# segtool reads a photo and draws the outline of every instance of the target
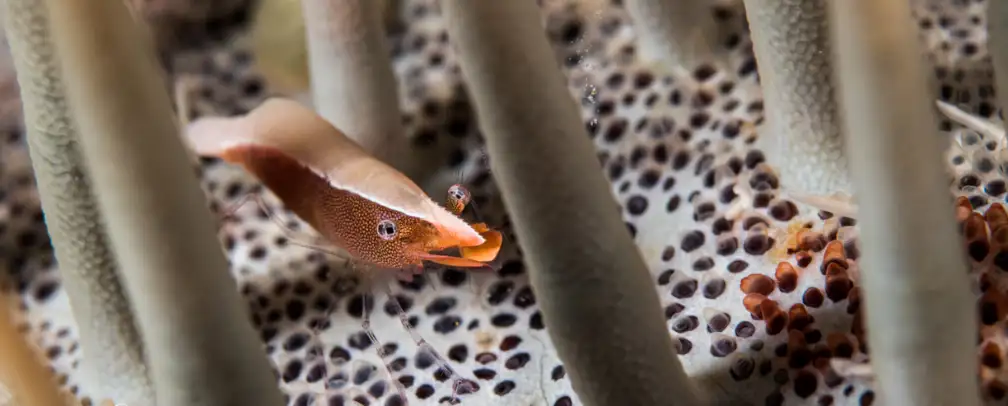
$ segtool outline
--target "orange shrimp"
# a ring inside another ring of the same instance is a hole
[[[254,175],[292,211],[330,242],[345,249],[356,259],[381,267],[406,271],[410,267],[423,267],[423,260],[455,267],[482,268],[495,259],[502,245],[502,234],[481,223],[470,225],[459,217],[461,210],[450,212],[433,201],[409,178],[368,154],[359,146],[313,111],[293,101],[271,98],[242,118],[203,118],[187,125],[186,138],[197,155],[217,157],[242,166]],[[445,359],[414,331],[397,300],[390,300],[395,306],[401,323],[418,347],[430,353],[450,376],[457,375]],[[369,313],[366,308],[362,308],[362,326],[376,346],[379,358],[385,359],[384,348],[370,327]],[[453,394],[470,392],[479,387],[473,380],[456,379],[453,386]],[[433,253],[456,247],[460,253],[458,257]],[[407,399],[402,383],[393,379],[403,401]],[[386,371],[393,376],[391,367],[386,363]],[[388,298],[395,298],[386,285]],[[406,272],[404,276],[410,279],[413,272]]]
[[[236,118],[203,118],[189,125],[185,133],[196,154],[216,157],[242,166],[254,175],[290,209],[332,243],[345,249],[356,259],[390,269],[406,269],[428,261],[448,266],[474,268],[484,267],[498,255],[502,240],[500,233],[481,223],[471,225],[434,202],[409,178],[370,155],[341,132],[311,110],[293,101],[282,99],[270,99],[247,115]],[[433,253],[457,247],[462,254],[458,257]]]

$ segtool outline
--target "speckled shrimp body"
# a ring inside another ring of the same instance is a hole
[[[318,231],[330,242],[347,250],[354,258],[386,268],[399,269],[421,264],[422,259],[410,253],[438,247],[429,247],[424,237],[437,234],[437,229],[432,225],[422,220],[371,202],[362,197],[346,191],[330,187],[324,179],[317,176],[295,160],[273,148],[249,146],[230,148],[221,157],[227,161],[240,164],[262,181],[265,186],[276,194],[292,211]]]
[[[282,200],[287,207],[318,231],[330,242],[345,249],[355,258],[384,268],[403,269],[422,265],[425,260],[450,266],[477,268],[494,259],[500,247],[501,235],[482,224],[470,225],[435,203],[405,176],[372,157],[313,112],[293,101],[271,99],[245,117],[201,119],[188,127],[187,137],[196,152],[201,155],[218,157],[243,166]],[[463,255],[458,257],[432,253],[458,247]]]

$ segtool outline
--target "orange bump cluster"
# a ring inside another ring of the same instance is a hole
[[[1002,204],[996,203],[989,206],[983,214],[975,211],[967,198],[959,197],[956,201],[955,207],[965,250],[972,261],[980,293],[977,305],[979,316],[979,332],[980,340],[978,345],[979,371],[984,395],[988,400],[1003,401],[1008,398],[1008,367],[1004,361],[1008,347],[1008,294],[1005,290],[1008,286],[1005,279],[1008,268],[1008,214]]]

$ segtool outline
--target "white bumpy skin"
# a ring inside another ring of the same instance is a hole
[[[118,276],[118,265],[91,187],[92,182],[85,172],[84,162],[79,149],[77,129],[73,121],[64,90],[64,83],[51,43],[48,13],[45,6],[34,0],[7,0],[0,5],[22,96],[27,142],[48,232],[59,264],[59,270],[77,325],[83,358],[77,375],[88,394],[99,399],[110,398],[125,404],[154,404],[154,390],[148,375],[143,346],[128,299]]]
[[[850,193],[850,185],[838,110],[832,78],[834,68],[833,54],[829,39],[827,2],[823,0],[744,0],[766,106],[766,123],[760,130],[760,146],[768,156],[769,162],[777,168],[784,188],[809,194],[828,195],[836,193]]]

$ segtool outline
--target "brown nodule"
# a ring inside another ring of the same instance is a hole
[[[824,249],[827,243],[825,236],[817,231],[807,230],[800,230],[797,236],[798,244],[798,249],[804,251],[820,252]]]
[[[962,222],[966,220],[973,211],[972,205],[967,198],[963,196],[959,196],[956,200],[955,204],[956,216],[958,222]]]
[[[797,287],[798,279],[798,271],[788,262],[780,262],[776,268],[775,275],[780,291],[784,293],[788,293],[792,291]]]
[[[802,302],[808,307],[814,308],[818,308],[824,303],[825,297],[822,291],[815,287],[809,287],[803,294]]]
[[[743,300],[743,304],[746,309],[752,314],[753,318],[758,320],[762,319],[762,315],[761,306],[764,300],[768,300],[766,296],[758,293],[749,293],[744,296]]]
[[[825,274],[828,266],[833,263],[835,263],[844,268],[848,268],[848,265],[844,250],[843,243],[837,240],[829,242],[826,246],[821,268],[821,272]]]
[[[1003,205],[999,203],[995,203],[989,207],[984,215],[984,217],[992,232],[1002,228],[1008,224],[1008,214]]]
[[[747,276],[741,280],[740,285],[741,290],[745,293],[758,293],[765,296],[771,294],[776,287],[773,279],[761,274],[752,274]]]
[[[788,315],[780,309],[779,305],[774,301],[770,299],[764,299],[759,306],[762,317],[766,323],[766,330],[769,335],[775,335],[784,330],[788,322]]]
[[[853,283],[849,277],[848,277],[845,272],[841,274],[826,277],[825,289],[826,295],[831,301],[836,302],[842,301],[848,297],[850,291],[853,287]]]
[[[799,303],[792,305],[788,312],[789,316],[789,320],[788,329],[791,330],[802,331],[814,322],[814,318],[808,314],[806,307]]]
[[[842,358],[851,358],[856,350],[857,348],[856,343],[850,339],[848,335],[843,333],[833,332],[827,338],[827,345],[833,357]]]

